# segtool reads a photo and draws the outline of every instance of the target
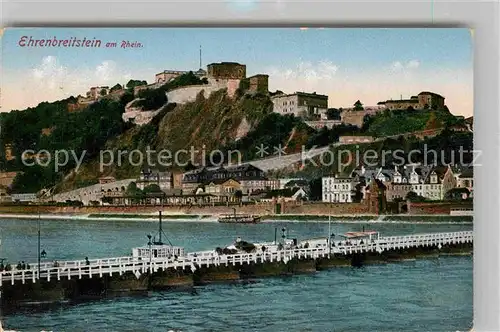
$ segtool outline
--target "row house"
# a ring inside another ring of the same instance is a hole
[[[409,192],[413,192],[420,196],[430,200],[443,200],[447,192],[452,189],[458,187],[465,187],[472,193],[472,173],[469,168],[457,174],[454,167],[449,165],[443,166],[425,166],[418,164],[410,164],[400,167],[394,167],[394,169],[374,168],[367,169],[362,165],[358,167],[352,172],[351,176],[362,185],[366,184],[371,179],[376,179],[386,186],[387,201],[391,202],[395,200],[405,199]],[[364,186],[361,189],[363,197],[366,195]]]
[[[449,166],[422,167],[418,165],[411,165],[411,167],[407,167],[404,172],[400,171],[396,168],[394,174],[392,182],[387,185],[387,197],[388,201],[393,201],[397,199],[404,199],[409,192],[414,192],[418,195],[430,200],[442,200],[447,192],[452,189],[455,188],[457,183],[451,167]]]
[[[229,180],[222,179],[211,181],[204,186],[204,193],[209,195],[213,198],[210,202],[236,202],[240,200],[240,197],[237,197],[236,193],[241,190],[241,183],[233,179],[227,179]],[[198,194],[202,193],[201,190],[196,193]]]
[[[187,193],[195,192],[199,188],[212,181],[222,181],[232,179],[238,182],[243,195],[251,195],[252,193],[257,191],[278,189],[280,185],[279,180],[268,179],[265,175],[264,171],[250,164],[246,164],[242,165],[223,167],[224,166],[212,168],[205,167],[197,169],[184,173],[182,181],[182,189]]]

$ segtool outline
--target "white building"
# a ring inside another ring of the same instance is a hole
[[[11,198],[13,202],[19,201],[17,202],[34,202],[38,200],[37,197],[36,193],[22,193],[20,194],[13,194],[12,193]]]
[[[349,203],[353,201],[352,198],[354,194],[355,190],[356,183],[354,178],[349,177],[330,176],[322,178],[322,202],[332,202]]]
[[[272,97],[273,107],[273,112],[283,115],[292,114],[297,117],[301,117],[306,118],[315,116],[325,120],[327,119],[326,115],[328,107],[328,96],[324,95],[321,95],[314,93],[296,92],[292,94],[280,94]]]

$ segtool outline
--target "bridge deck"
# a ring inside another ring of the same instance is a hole
[[[202,266],[211,266],[228,265],[283,261],[285,263],[294,258],[310,258],[315,259],[335,254],[347,255],[355,253],[374,252],[381,253],[389,250],[433,246],[441,246],[473,242],[473,231],[468,231],[455,232],[418,234],[402,236],[392,236],[375,239],[333,241],[330,249],[327,244],[311,248],[260,251],[252,253],[241,253],[229,255],[220,255],[215,252],[207,251],[188,253],[184,257],[172,258],[166,258],[142,259],[129,256],[88,260],[62,261],[56,264],[43,262],[38,273],[38,264],[29,264],[29,268],[21,269],[14,267],[9,271],[0,271],[0,287],[5,281],[14,284],[16,280],[21,280],[23,284],[29,281],[34,283],[39,279],[51,280],[64,278],[101,277],[105,275],[122,274],[126,272],[133,272],[137,278],[148,271],[155,272],[159,269],[175,268],[189,268],[193,271]]]

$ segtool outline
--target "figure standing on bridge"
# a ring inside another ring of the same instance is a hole
[[[86,265],[90,265],[90,263],[88,257],[85,257],[85,263]]]

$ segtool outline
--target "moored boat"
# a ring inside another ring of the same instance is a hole
[[[252,224],[257,223],[261,221],[261,217],[259,216],[247,214],[238,214],[236,213],[236,209],[233,208],[234,213],[232,214],[224,214],[219,216],[218,221],[218,222],[223,223],[250,223]]]
[[[261,217],[247,214],[234,214],[230,215],[223,215],[219,216],[218,221],[218,222],[223,223],[253,223],[251,224],[257,223],[261,221]]]

